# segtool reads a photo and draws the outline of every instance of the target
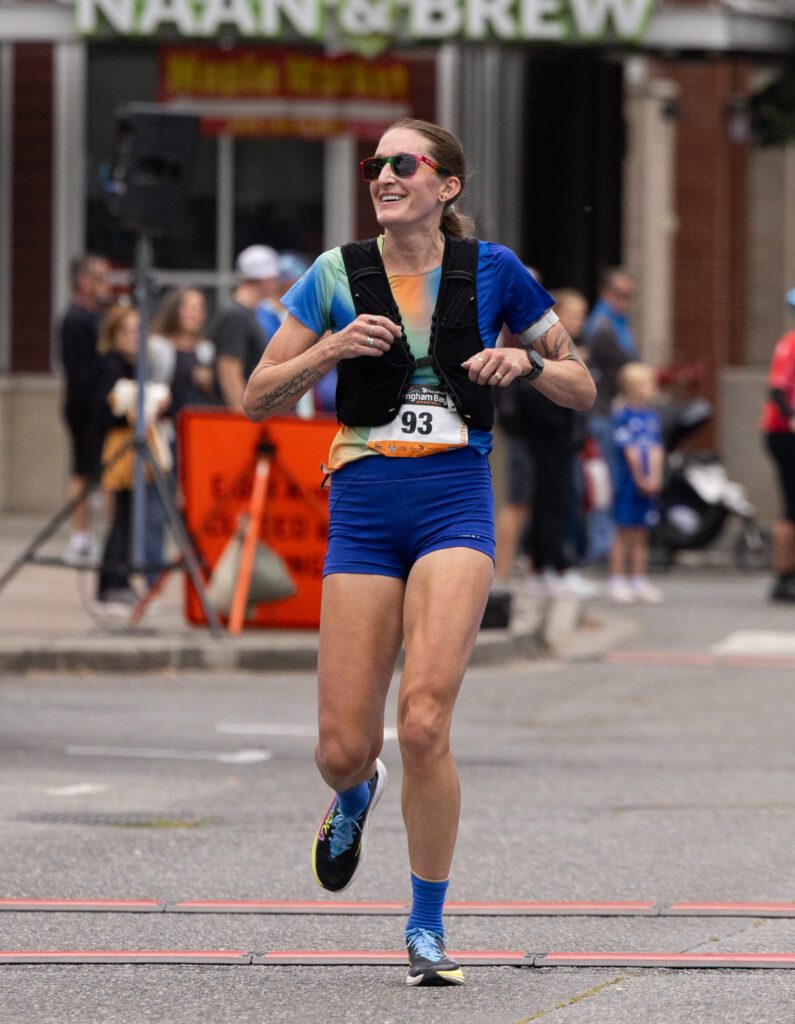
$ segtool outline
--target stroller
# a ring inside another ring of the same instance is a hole
[[[758,524],[756,508],[749,501],[743,484],[730,480],[719,456],[711,452],[684,452],[678,450],[679,445],[713,417],[712,405],[703,397],[687,402],[672,402],[661,409],[664,443],[668,454],[664,484],[660,497],[660,518],[652,533],[651,541],[654,560],[663,565],[674,565],[678,552],[705,548],[712,544],[732,522],[737,527],[731,549],[734,565],[741,570],[761,570],[769,567],[771,544],[769,533]]]

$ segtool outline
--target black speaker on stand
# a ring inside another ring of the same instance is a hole
[[[122,226],[136,234],[134,282],[134,293],[140,320],[140,330],[137,365],[137,399],[134,446],[135,464],[133,497],[132,568],[140,571],[145,565],[146,493],[145,468],[149,469],[165,508],[167,517],[213,635],[221,635],[220,623],[207,597],[196,553],[168,486],[147,442],[144,409],[145,386],[147,379],[147,346],[153,258],[152,238],[173,236],[183,228],[186,220],[191,180],[198,146],[200,119],[196,114],[167,109],[151,104],[132,104],[116,109],[116,136],[113,162],[105,186],[109,210]]]
[[[138,385],[134,438],[133,541],[132,568],[138,572],[145,568],[146,471],[147,467],[166,510],[167,519],[213,635],[219,637],[224,634],[217,616],[206,595],[198,558],[169,486],[147,442],[144,408],[152,267],[152,237],[166,237],[178,233],[186,221],[191,179],[198,143],[200,119],[196,114],[165,109],[152,104],[133,104],[116,109],[116,136],[113,162],[109,175],[102,181],[110,213],[124,227],[136,233],[134,291],[140,319],[139,349],[136,376]],[[36,560],[36,553],[99,482],[89,480],[81,491],[61,508],[0,577],[0,591],[26,563],[40,561],[49,565],[53,560]],[[111,461],[118,461],[125,452],[120,450]]]
[[[131,231],[151,237],[163,237],[176,234],[184,227],[195,159],[198,146],[200,118],[194,114],[167,110],[152,104],[132,104],[116,109],[116,135],[114,155],[110,173],[105,185],[108,196],[108,207],[113,217]]]

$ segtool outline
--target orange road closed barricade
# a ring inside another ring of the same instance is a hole
[[[317,628],[319,624],[323,564],[328,530],[328,490],[322,490],[322,468],[338,425],[333,418],[302,420],[295,417],[278,417],[256,425],[241,415],[223,410],[197,408],[184,410],[179,419],[180,475],[186,524],[209,576],[232,539],[241,532],[252,513],[252,494],[258,462],[262,471],[262,449],[267,450],[268,467],[264,496],[255,494],[254,516],[260,520],[259,539],[280,556],[296,589],[293,596],[252,606],[245,618],[245,627]],[[185,614],[190,623],[207,624],[196,592],[186,578]]]

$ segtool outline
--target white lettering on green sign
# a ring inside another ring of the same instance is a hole
[[[391,0],[75,0],[77,31],[88,36],[107,30],[126,36],[149,36],[166,26],[189,38],[213,37],[224,28],[232,28],[245,38],[280,39],[290,32],[315,40],[323,35],[325,16],[334,18],[342,32],[352,37],[379,36],[405,40],[428,40],[457,39],[515,41],[549,40],[593,41],[608,37],[631,42],[642,37],[655,0],[400,0],[399,4]]]

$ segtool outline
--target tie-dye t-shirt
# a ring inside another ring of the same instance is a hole
[[[504,323],[513,334],[519,334],[543,318],[555,301],[532,277],[511,250],[492,243],[480,242],[476,278],[478,301],[478,326],[485,347],[493,348]],[[338,332],[354,320],[356,315],[340,247],[321,254],[310,269],[282,298],[283,304],[294,317],[319,336],[327,331]],[[409,347],[416,360],[428,355],[432,315],[436,304],[441,275],[440,266],[426,273],[414,275],[388,275],[389,285],[400,313]],[[329,469],[336,469],[349,462],[376,453],[367,447],[369,427],[341,426],[332,444],[328,463]],[[491,451],[491,433],[470,428],[468,444],[486,455]],[[440,382],[431,366],[422,366],[415,371],[411,383],[438,386]],[[384,238],[378,239],[380,249]]]

